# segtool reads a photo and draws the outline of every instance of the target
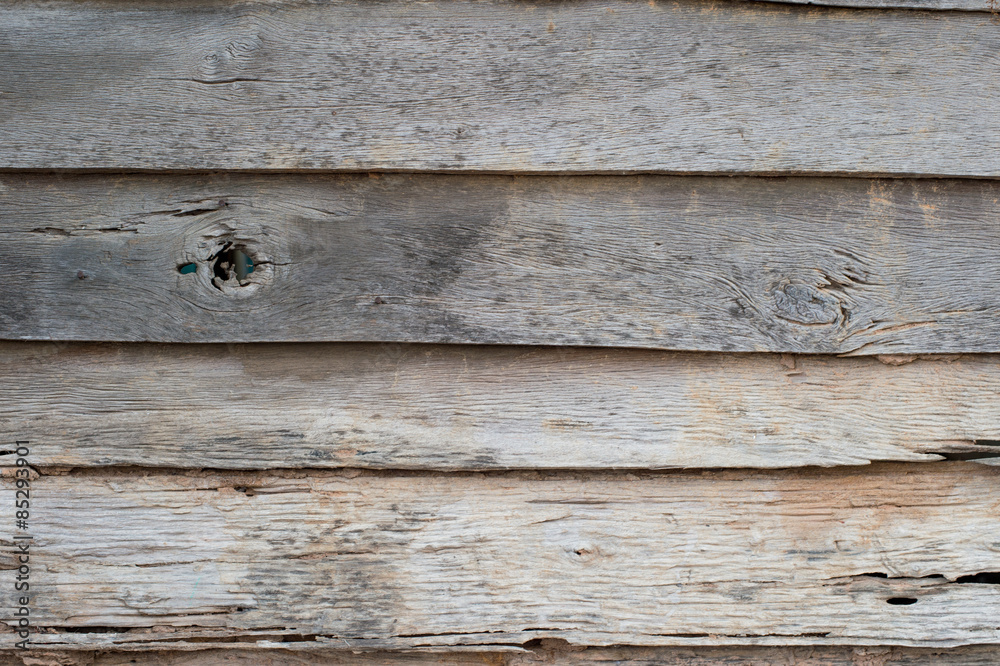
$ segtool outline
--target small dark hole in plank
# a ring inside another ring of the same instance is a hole
[[[1000,440],[994,439],[974,439],[974,444],[978,446],[983,446],[1000,447]]]
[[[249,275],[254,272],[254,260],[242,247],[235,246],[231,243],[226,243],[210,260],[214,276],[224,283],[234,278],[242,285]]]
[[[917,603],[918,600],[914,598],[900,597],[894,597],[886,600],[887,603],[891,605],[911,605]]]
[[[192,262],[178,266],[178,271],[182,274],[192,274],[196,272],[197,268],[196,264]]]
[[[982,572],[977,574],[962,576],[958,577],[955,582],[962,584],[981,584],[1000,585],[1000,572]]]

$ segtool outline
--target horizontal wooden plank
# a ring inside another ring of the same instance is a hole
[[[378,652],[322,651],[236,647],[224,649],[143,652],[140,662],[148,666],[231,666],[235,664],[251,664],[255,666],[330,666],[337,665],[366,666],[506,666],[721,666],[759,666],[764,663],[800,666],[856,666],[867,664],[882,666],[994,666],[1000,653],[996,646],[969,646],[946,649],[932,649],[889,647],[752,647],[640,648],[634,647],[588,648],[560,645],[558,641],[546,641],[530,649],[500,652],[460,651],[443,653],[438,651]],[[28,656],[34,662],[24,662],[18,655],[0,653],[0,663],[4,666],[22,666],[26,663],[65,666],[123,666],[137,663],[137,652],[63,651],[34,651]]]
[[[858,465],[880,460],[914,461],[958,457],[1000,457],[1000,356],[925,359],[891,366],[874,359],[763,355],[725,355],[623,350],[334,344],[305,345],[184,346],[0,343],[0,429],[7,438],[30,441],[35,465],[80,467],[119,465],[235,469],[344,467],[466,470],[556,468],[776,467]],[[0,464],[12,464],[14,447],[1,446]]]
[[[878,354],[1000,352],[1000,182],[969,180],[880,180],[836,178],[600,177],[527,177],[444,175],[343,176],[247,175],[24,176],[0,175],[0,266],[0,337],[8,339],[131,340],[178,342],[301,341],[362,341],[530,344],[647,347],[687,350]],[[256,270],[241,276],[232,267],[237,249],[251,256]]]
[[[978,11],[985,11],[993,13],[1000,13],[1000,4],[995,0],[757,0],[755,1],[788,3],[793,4],[871,9],[907,9],[930,10]]]
[[[131,3],[67,0],[8,3],[0,10],[3,108],[0,126],[0,169],[130,169],[403,170],[541,172],[792,172],[999,177],[1000,165],[1000,80],[990,66],[1000,48],[1000,36],[988,12],[931,13],[810,8],[764,3],[676,1],[580,0],[565,3],[446,0],[373,4],[364,0],[184,3],[156,0]]]
[[[1000,607],[1000,521],[1000,469],[963,462],[856,469],[623,475],[551,473],[420,475],[318,472],[169,473],[146,470],[42,476],[31,482],[32,607],[39,646],[88,648],[155,645],[221,639],[343,649],[510,645],[548,638],[584,645],[879,644],[923,646],[998,643]],[[14,492],[0,496],[5,515],[13,515]],[[14,586],[3,586],[0,597],[13,608]]]

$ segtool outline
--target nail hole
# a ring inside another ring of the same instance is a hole
[[[891,605],[911,605],[917,603],[918,600],[915,598],[899,597],[894,597],[886,600],[887,603]]]
[[[192,262],[178,266],[178,271],[182,274],[192,274],[196,272],[197,268],[196,264]]]

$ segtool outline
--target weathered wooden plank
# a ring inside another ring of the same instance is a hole
[[[147,470],[37,477],[32,483],[31,551],[34,615],[39,645],[90,648],[190,642],[198,636],[225,638],[322,648],[519,645],[534,639],[557,638],[584,645],[813,644],[888,644],[921,646],[998,643],[1000,470],[964,462],[857,469],[627,475],[558,473],[407,475],[272,472],[170,474]],[[14,492],[0,496],[6,515],[12,515]],[[0,595],[9,608],[14,586],[2,587]]]
[[[355,666],[545,666],[552,664],[571,666],[759,666],[764,663],[794,666],[995,666],[1000,652],[996,646],[969,646],[946,649],[933,649],[886,647],[755,647],[638,648],[634,647],[588,648],[560,645],[558,641],[543,641],[542,645],[526,650],[498,652],[348,652],[322,652],[239,648],[203,650],[144,652],[140,657],[146,666],[231,666],[235,664],[252,664],[256,666],[327,666],[348,664]],[[138,662],[136,652],[40,651],[34,650],[25,662],[14,655],[0,653],[0,663],[4,666],[21,666],[25,664],[53,666],[121,666]]]
[[[985,11],[993,13],[1000,13],[1000,4],[995,0],[758,0],[756,1],[787,3],[793,4],[874,9],[907,9],[930,10],[979,11]]]
[[[1000,36],[989,13],[844,10],[733,2],[585,0],[561,3],[445,0],[372,4],[363,0],[178,4],[173,0],[8,3],[0,10],[3,110],[0,126],[0,168],[408,170],[546,172],[797,172],[1000,177],[1000,78],[990,66],[1000,48]]]
[[[879,460],[919,461],[955,457],[1000,456],[1000,356],[934,357],[891,366],[872,358],[702,354],[630,350],[332,344],[312,345],[184,346],[0,343],[0,430],[8,440],[30,440],[35,465],[82,466],[123,465],[235,469],[359,467],[426,469],[761,467],[857,465]],[[11,446],[3,446],[0,462],[15,460]]]
[[[372,341],[587,345],[726,351],[872,353],[1000,352],[1000,183],[991,181],[674,177],[528,177],[443,175],[345,176],[37,176],[0,176],[0,266],[0,337],[25,339],[197,341]],[[257,268],[242,281],[222,268],[228,254],[239,247],[252,256]]]

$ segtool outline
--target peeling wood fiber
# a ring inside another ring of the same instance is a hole
[[[0,177],[0,262],[5,267],[0,302],[0,338],[14,339],[99,340],[186,342],[363,341],[619,346],[711,351],[881,354],[1000,352],[1000,264],[995,257],[1000,238],[1000,184],[991,181],[800,178],[777,179],[656,176],[592,178],[440,175],[335,176],[267,175],[90,175],[71,177],[8,174]],[[220,270],[223,253],[240,248],[253,258],[256,270],[241,280]]]
[[[33,481],[33,565],[38,572],[36,600],[39,646],[93,649],[191,644],[200,637],[212,641],[292,640],[319,648],[514,645],[545,638],[592,645],[867,644],[938,646],[999,643],[1000,522],[1000,468],[954,463],[826,470],[649,474],[385,474],[318,472],[169,473],[147,470],[42,476]],[[3,492],[0,502],[11,511],[14,492]],[[0,596],[9,607],[14,588],[5,585]],[[172,632],[141,633],[158,626],[175,628]]]
[[[119,465],[236,469],[356,467],[439,470],[571,468],[765,467],[860,465],[879,460],[940,461],[941,455],[995,462],[1000,455],[1000,357],[992,355],[914,359],[902,365],[887,365],[873,358],[834,358],[819,356],[729,355],[626,350],[351,344],[213,346],[1,343],[0,348],[0,430],[32,437],[33,464],[81,467]],[[0,464],[14,464],[15,454],[0,450]]]
[[[444,0],[429,2],[294,2],[182,3],[171,0],[12,2],[0,9],[0,85],[4,109],[0,127],[0,169],[242,169],[542,172],[821,173],[1000,177],[1000,78],[995,73],[1000,34],[990,12],[935,12],[851,10],[740,2],[577,0],[563,3]]]

